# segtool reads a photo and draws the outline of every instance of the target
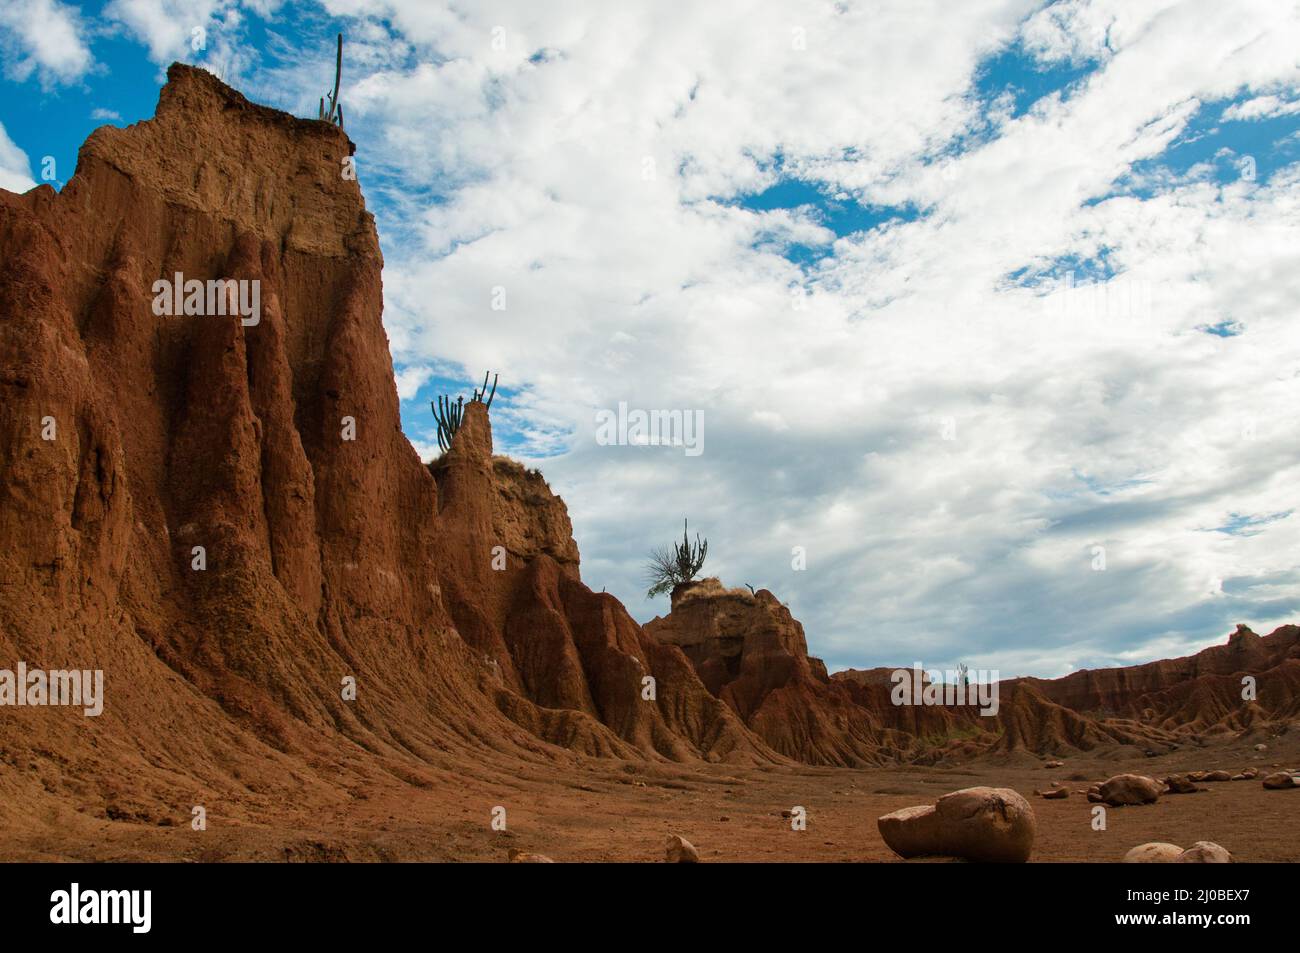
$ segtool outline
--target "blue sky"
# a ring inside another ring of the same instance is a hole
[[[1044,675],[1185,652],[1222,639],[1238,620],[1265,627],[1295,618],[1300,599],[1293,497],[1300,348],[1296,339],[1300,84],[1294,53],[1300,16],[1280,4],[1071,0],[943,7],[924,3],[756,4],[741,21],[722,6],[575,3],[558,12],[505,1],[470,10],[423,2],[128,0],[86,4],[17,0],[0,13],[0,186],[38,182],[51,155],[60,187],[91,129],[149,118],[171,59],[206,64],[255,100],[309,116],[332,78],[333,34],[346,33],[343,103],[385,252],[386,315],[407,434],[424,454],[436,450],[428,402],[438,393],[468,394],[488,367],[503,373],[493,412],[498,450],[539,464],[570,507],[589,585],[617,593],[640,619],[666,610],[639,593],[639,563],[687,515],[710,536],[713,567],[730,584],[770,585],[805,623],[811,646],[834,668],[922,660]],[[619,404],[703,411],[707,450],[694,460],[666,447],[599,446],[593,415]],[[807,570],[790,568],[793,547],[807,551]]]

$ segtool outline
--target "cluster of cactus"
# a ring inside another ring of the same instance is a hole
[[[319,119],[343,127],[343,113],[339,99],[343,42],[343,35],[339,33],[337,39],[336,76],[333,92],[328,96],[328,111],[326,107],[326,100],[323,96],[320,100]]]
[[[445,453],[450,449],[454,437],[463,422],[464,402],[463,396],[459,397],[453,402],[449,396],[438,396],[436,403],[431,402],[431,408],[437,424],[437,437],[440,450]],[[482,389],[474,389],[471,403],[483,403],[489,408],[494,397],[499,374],[492,377],[491,392],[488,392],[488,378],[490,371],[486,373]]]
[[[694,545],[688,538],[688,521],[684,520],[684,531],[682,544],[674,544],[671,549],[659,549],[652,551],[646,570],[646,581],[651,584],[647,594],[647,598],[670,592],[677,586],[693,580],[701,570],[707,554],[707,540],[701,540],[698,532]]]

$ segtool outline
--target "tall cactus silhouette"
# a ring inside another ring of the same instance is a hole
[[[336,74],[333,92],[328,95],[328,111],[326,107],[326,100],[323,96],[320,100],[318,119],[343,127],[343,114],[339,98],[343,43],[343,36],[340,32],[337,37]]]

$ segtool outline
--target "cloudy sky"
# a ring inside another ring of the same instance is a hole
[[[641,620],[666,611],[666,600],[646,601],[640,573],[646,551],[679,535],[684,516],[710,540],[709,570],[729,584],[770,588],[788,603],[831,668],[921,662],[1045,676],[1190,652],[1223,639],[1239,620],[1261,631],[1300,618],[1300,314],[1300,7],[1284,0],[1023,0],[667,3],[204,0],[7,0],[0,12],[0,187],[62,186],[90,129],[151,116],[166,63],[179,59],[205,65],[257,100],[310,117],[332,77],[334,33],[346,33],[342,105],[386,254],[385,309],[408,436],[426,457],[437,451],[428,403],[436,393],[466,393],[489,367],[502,375],[493,413],[498,449],[537,465],[569,504],[589,586],[618,594]],[[702,415],[703,450],[598,440],[597,415],[620,405]]]

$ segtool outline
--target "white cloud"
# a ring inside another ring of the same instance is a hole
[[[120,121],[122,118],[119,112],[106,108],[98,107],[92,110],[91,119],[102,121]]]
[[[282,5],[283,0],[198,0],[111,0],[104,8],[104,16],[147,47],[149,59],[163,68],[174,61],[193,63],[208,69],[228,83],[241,86],[247,74],[260,58],[256,46],[248,41],[246,27],[249,14],[272,20]]]
[[[6,77],[23,83],[35,73],[44,86],[74,82],[82,77],[91,69],[94,61],[86,40],[86,28],[76,7],[55,0],[6,0],[0,7],[0,52],[4,53]]]
[[[423,365],[412,365],[400,369],[396,374],[397,391],[400,399],[407,400],[415,397],[418,391],[433,375],[433,368]]]
[[[1296,90],[1300,19],[1282,5],[1252,2],[1066,3],[881,3],[864,12],[816,4],[756,3],[742,19],[717,4],[499,4],[490,12],[407,1],[370,6],[331,0],[333,14],[374,17],[350,29],[344,100],[386,246],[386,321],[406,394],[439,361],[501,370],[503,385],[526,390],[492,408],[498,432],[514,429],[540,453],[564,436],[568,452],[542,465],[571,508],[589,583],[619,594],[641,618],[652,613],[637,584],[642,553],[672,536],[684,514],[711,539],[711,567],[729,582],[771,586],[805,623],[811,645],[836,665],[911,662],[1047,674],[1192,650],[1244,620],[1264,627],[1300,611],[1300,512],[1246,536],[1222,531],[1233,515],[1279,514],[1293,506],[1300,344],[1292,328],[1300,282],[1289,256],[1300,239],[1300,171],[1274,168],[1269,181],[1219,183],[1206,173],[1144,173],[1142,190],[1111,196],[1114,184],[1176,142],[1208,102]],[[776,252],[781,241],[829,243],[831,234],[801,213],[748,211],[727,202],[774,183],[777,165],[870,204],[923,208],[924,216],[835,241],[832,255],[806,273]],[[1041,61],[1101,64],[1067,97],[1048,97],[1022,115],[980,102],[972,86],[980,62],[1016,41]],[[625,402],[635,407],[703,410],[706,452],[597,445],[593,412]],[[1120,275],[1102,288],[1016,287],[1007,274],[1103,254]],[[303,62],[282,86],[313,105],[320,64]],[[1227,321],[1245,330],[1225,339],[1196,329]],[[791,570],[793,546],[806,548],[807,571]],[[1093,571],[1096,546],[1105,547],[1106,570]]]
[[[0,188],[13,192],[22,193],[34,188],[37,184],[32,180],[28,155],[10,139],[2,124],[0,126]]]
[[[1235,103],[1224,110],[1221,117],[1223,121],[1257,120],[1291,115],[1300,114],[1300,99],[1287,101],[1274,95],[1264,95],[1239,103]]]

